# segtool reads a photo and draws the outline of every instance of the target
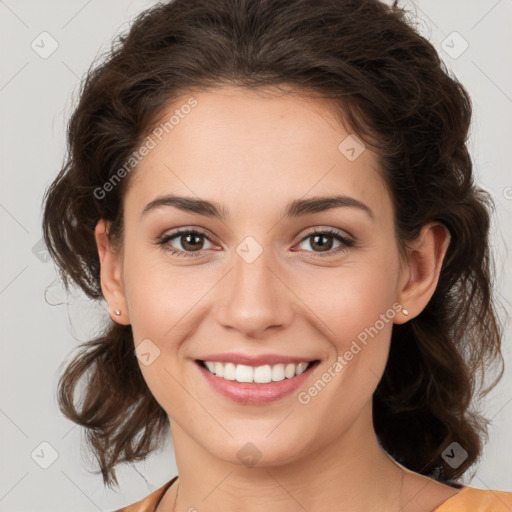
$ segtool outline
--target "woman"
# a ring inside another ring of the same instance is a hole
[[[232,0],[176,0],[144,11],[102,64],[89,72],[69,126],[69,159],[45,196],[44,239],[67,284],[76,282],[91,299],[106,299],[111,320],[102,336],[88,343],[60,377],[59,402],[64,415],[86,428],[106,485],[117,484],[114,466],[146,458],[171,431],[179,476],[123,512],[325,510],[400,512],[511,510],[512,492],[473,489],[456,481],[479,459],[488,421],[469,407],[480,373],[501,361],[500,336],[492,294],[488,235],[491,198],[473,183],[472,163],[465,143],[471,119],[471,100],[462,85],[448,76],[433,46],[407,24],[403,11],[376,1]],[[74,390],[87,373],[80,408],[74,402]]]

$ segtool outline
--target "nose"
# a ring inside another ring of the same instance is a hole
[[[266,331],[271,330],[282,329],[290,324],[293,316],[293,295],[283,280],[278,271],[274,270],[277,266],[272,264],[270,250],[264,250],[256,260],[249,262],[237,254],[234,255],[234,267],[222,281],[219,299],[217,306],[217,319],[224,328],[233,329],[247,337],[260,338],[268,334]]]

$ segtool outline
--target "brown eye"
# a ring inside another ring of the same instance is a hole
[[[346,250],[356,244],[353,241],[336,231],[329,229],[321,231],[314,231],[302,239],[300,243],[303,244],[308,244],[314,251],[307,251],[308,252],[318,253],[319,256],[329,255],[333,255]],[[339,245],[333,248],[334,242],[339,242]]]
[[[204,249],[209,247],[204,248],[205,239],[208,243],[212,244],[211,240],[203,233],[193,230],[182,230],[164,236],[158,243],[158,244],[171,252],[172,254],[182,256],[197,256],[193,253],[199,253]]]
[[[182,246],[186,250],[200,250],[204,244],[204,241],[202,241],[202,235],[197,234],[193,233],[188,234],[180,235],[179,240]]]
[[[311,242],[310,243],[311,247],[315,248],[319,248],[320,251],[323,252],[330,250],[333,245],[334,236],[333,238],[331,235],[321,234],[310,235]]]

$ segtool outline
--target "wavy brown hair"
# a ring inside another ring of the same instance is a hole
[[[116,37],[105,59],[92,65],[81,84],[79,100],[69,122],[67,161],[44,197],[43,237],[67,288],[74,282],[92,299],[102,300],[99,260],[93,231],[99,219],[109,220],[110,236],[119,240],[122,232],[122,196],[136,168],[107,193],[98,193],[140,145],[169,104],[184,94],[228,84],[250,89],[291,86],[297,91],[330,100],[338,119],[378,154],[380,169],[393,196],[397,245],[404,249],[426,223],[437,221],[447,227],[452,238],[442,268],[438,285],[428,305],[417,317],[402,325],[394,325],[388,364],[373,397],[375,430],[383,448],[406,467],[445,482],[459,477],[480,458],[489,421],[473,409],[473,398],[487,394],[502,377],[501,332],[492,291],[493,272],[488,236],[493,203],[489,195],[474,184],[471,159],[466,145],[472,110],[469,94],[444,65],[432,44],[418,33],[409,14],[395,4],[390,6],[375,0],[176,0],[144,10],[135,20],[127,33]],[[65,416],[86,429],[88,443],[98,461],[105,485],[117,484],[114,466],[144,459],[163,441],[170,419],[148,389],[136,359],[131,327],[109,322],[101,336],[80,346],[81,350],[60,375],[58,390],[59,407]],[[442,451],[455,440],[469,455],[456,469],[443,462]],[[500,361],[501,370],[490,386],[484,387],[484,375]],[[73,394],[83,378],[85,382],[78,407]]]

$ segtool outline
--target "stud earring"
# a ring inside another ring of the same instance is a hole
[[[406,316],[410,315],[409,314],[408,310],[406,309],[402,309],[402,313]]]
[[[121,316],[121,311],[119,309],[115,309],[115,314],[119,316],[120,314]]]

